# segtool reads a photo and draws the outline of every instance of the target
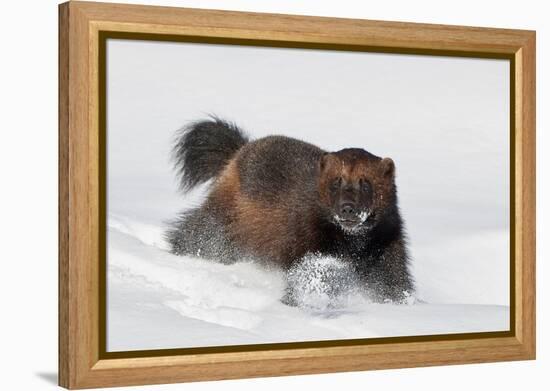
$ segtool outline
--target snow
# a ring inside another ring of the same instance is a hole
[[[296,272],[304,287],[299,307],[291,307],[281,303],[285,285],[284,276],[278,270],[267,270],[251,261],[227,265],[192,257],[174,256],[166,251],[161,237],[153,238],[161,230],[150,225],[150,231],[146,233],[143,224],[124,221],[114,217],[109,219],[108,320],[108,351],[115,351],[267,343],[454,333],[508,330],[509,307],[500,305],[481,305],[416,303],[409,305],[375,304],[352,288],[340,294],[336,303],[327,297],[328,282],[319,277],[336,264],[335,270],[341,270],[342,265],[332,258],[310,258],[305,269]],[[316,271],[312,276],[301,274],[305,271]],[[312,263],[323,267],[311,268]],[[149,239],[149,244],[144,241],[144,237]],[[353,287],[352,283],[343,286]],[[419,281],[421,287],[425,281]]]
[[[508,330],[509,324],[509,208],[508,61],[495,60],[293,50],[111,40],[108,44],[107,193],[107,290],[107,351],[115,351],[415,335]],[[301,138],[330,151],[352,146],[395,160],[401,212],[405,221],[417,291],[409,305],[373,304],[355,286],[355,282],[338,259],[312,257],[290,276],[301,284],[298,308],[282,304],[286,280],[279,270],[268,270],[250,261],[227,265],[195,258],[170,255],[162,236],[167,222],[182,210],[200,204],[208,189],[208,183],[187,194],[180,194],[168,159],[175,131],[188,122],[206,117],[209,112],[237,122],[254,138],[276,133]],[[327,276],[345,282],[338,285],[327,283]],[[337,286],[337,296],[329,294]]]

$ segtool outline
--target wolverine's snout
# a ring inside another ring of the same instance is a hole
[[[341,204],[340,209],[340,214],[342,218],[347,220],[351,220],[357,217],[357,214],[356,205],[348,202],[346,203]]]

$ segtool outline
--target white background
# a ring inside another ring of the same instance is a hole
[[[28,1],[1,5],[4,19],[0,25],[3,51],[1,81],[3,131],[5,136],[0,155],[3,176],[2,209],[3,244],[2,259],[6,266],[2,283],[3,322],[2,327],[4,374],[0,382],[7,389],[40,389],[53,388],[57,363],[57,53],[57,9],[55,1]],[[173,1],[163,0],[142,3],[182,6],[361,18],[534,29],[538,31],[538,147],[538,276],[538,361],[532,362],[486,364],[463,366],[263,379],[151,387],[151,389],[229,389],[250,390],[258,388],[309,387],[397,388],[435,390],[443,388],[447,390],[489,387],[498,389],[541,388],[538,384],[549,377],[544,370],[549,365],[547,341],[544,329],[548,308],[545,304],[547,273],[548,245],[541,239],[548,235],[548,227],[542,223],[549,213],[543,199],[548,197],[548,176],[541,175],[549,160],[541,153],[549,146],[544,109],[548,92],[548,84],[544,69],[548,67],[547,53],[543,51],[549,32],[543,20],[547,18],[543,2],[525,1],[520,3],[507,1],[492,2],[464,1],[453,3],[430,1],[391,1],[369,4],[358,1],[235,1]]]

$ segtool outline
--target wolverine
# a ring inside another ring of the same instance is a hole
[[[192,123],[178,132],[173,150],[173,159],[181,190],[186,191],[210,180],[207,197],[201,206],[183,212],[172,221],[165,235],[171,252],[177,255],[191,255],[226,263],[247,259],[279,267],[287,271],[306,256],[315,255],[335,257],[349,264],[361,283],[376,302],[403,303],[415,289],[409,269],[409,260],[403,222],[399,212],[395,179],[395,165],[392,159],[379,157],[359,148],[348,148],[333,152],[327,152],[312,144],[285,136],[269,136],[252,141],[237,125],[214,117],[205,120]],[[292,305],[292,288],[288,287],[284,301]]]

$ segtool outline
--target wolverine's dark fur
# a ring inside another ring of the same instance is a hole
[[[192,123],[177,133],[177,137],[173,152],[174,161],[181,189],[186,190],[217,176],[235,152],[247,143],[248,139],[236,125],[222,120],[213,116],[210,121],[202,121]]]
[[[205,202],[199,207],[181,214],[166,234],[173,253],[194,255],[229,263],[244,258],[251,258],[288,268],[308,254],[330,255],[349,262],[376,300],[400,302],[414,289],[412,279],[408,270],[408,258],[402,223],[397,204],[393,162],[389,158],[381,159],[361,149],[346,149],[333,153],[328,153],[311,144],[283,136],[271,136],[250,142],[240,129],[234,125],[215,118],[211,120],[193,123],[181,132],[174,151],[175,165],[183,188],[188,189],[210,179],[215,179]],[[287,301],[292,302],[292,292],[287,293]]]

